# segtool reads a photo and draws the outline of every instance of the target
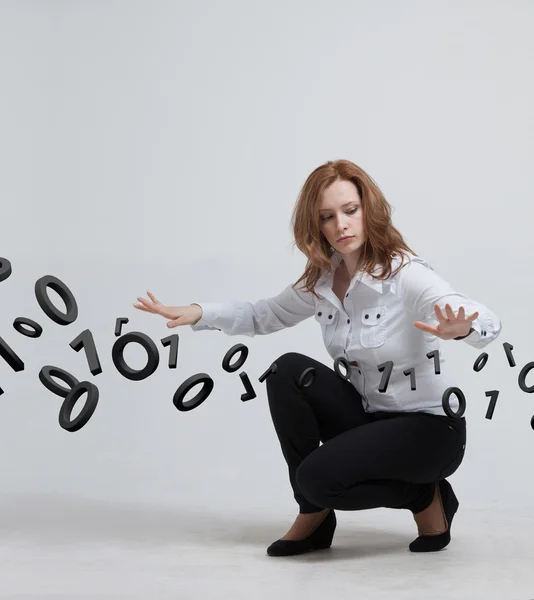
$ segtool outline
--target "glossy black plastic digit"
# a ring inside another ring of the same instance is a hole
[[[78,309],[76,301],[70,289],[59,279],[51,275],[46,275],[37,280],[35,284],[35,295],[38,303],[45,314],[56,323],[60,325],[68,325],[74,322],[78,316]],[[63,313],[53,304],[48,295],[47,287],[49,287],[58,293],[65,304],[67,312]]]
[[[157,368],[159,364],[159,353],[157,347],[150,337],[143,333],[134,331],[126,334],[117,339],[112,348],[112,359],[115,366],[121,375],[130,380],[135,381],[140,381],[150,376]],[[128,343],[137,343],[144,347],[147,352],[147,365],[142,369],[136,370],[128,366],[125,361],[123,355],[124,349]]]
[[[173,397],[173,404],[179,411],[184,412],[192,410],[204,402],[213,390],[214,384],[213,380],[207,373],[200,373],[190,377],[183,382],[176,391]],[[201,390],[190,400],[184,403],[184,399],[188,391],[199,383],[203,383],[204,384]]]

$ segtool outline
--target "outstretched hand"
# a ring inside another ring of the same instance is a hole
[[[426,323],[419,321],[414,321],[414,326],[421,330],[432,334],[441,339],[446,340],[452,339],[459,337],[466,336],[469,332],[473,322],[479,315],[478,311],[474,313],[470,316],[466,317],[464,307],[460,306],[457,317],[449,304],[445,305],[447,316],[446,318],[437,304],[434,304],[434,310],[439,323],[437,326],[432,326]]]
[[[178,326],[193,325],[199,321],[202,315],[202,308],[195,304],[187,306],[168,306],[163,304],[151,293],[147,291],[150,301],[140,297],[136,297],[140,304],[132,304],[137,309],[146,312],[159,315],[169,320],[166,327],[173,328]]]

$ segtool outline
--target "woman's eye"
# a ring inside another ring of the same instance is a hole
[[[348,211],[348,214],[354,214],[358,209],[358,207],[354,207],[354,208]],[[321,217],[322,220],[325,221],[329,220],[331,217],[331,215],[325,217]]]

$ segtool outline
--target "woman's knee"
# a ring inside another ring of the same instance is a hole
[[[302,354],[295,352],[287,352],[274,360],[272,366],[276,365],[276,369],[271,372],[267,378],[266,383],[268,392],[273,389],[276,385],[282,385],[284,386],[291,382],[293,377],[301,374],[305,367],[303,366],[309,358]]]

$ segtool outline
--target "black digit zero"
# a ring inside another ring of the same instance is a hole
[[[32,338],[36,338],[40,337],[43,331],[43,327],[35,321],[31,319],[23,317],[18,317],[13,321],[13,326],[15,330],[25,336]],[[24,328],[23,325],[34,328],[32,332]]]
[[[66,284],[57,278],[51,275],[46,275],[37,280],[35,284],[35,295],[38,303],[45,314],[56,323],[60,325],[68,325],[74,322],[78,316],[78,307],[74,296]],[[67,313],[62,312],[53,304],[48,295],[48,286],[60,295],[65,305]]]
[[[49,391],[61,397],[66,398],[69,392],[80,383],[74,376],[67,371],[55,366],[48,365],[42,367],[38,375],[40,381]],[[56,377],[66,383],[69,387],[65,388],[52,379],[52,377]]]
[[[42,384],[50,391],[56,395],[64,398],[59,414],[59,423],[62,428],[70,432],[75,432],[82,428],[90,419],[97,407],[99,396],[99,390],[95,385],[87,381],[80,382],[69,372],[58,367],[49,365],[42,367],[39,373],[39,378]],[[87,393],[87,399],[82,409],[76,418],[72,420],[70,417],[75,404],[83,393]],[[70,387],[64,388],[51,378],[55,377],[66,383]]]
[[[99,392],[97,387],[93,383],[86,381],[82,381],[70,390],[60,409],[59,416],[59,423],[62,428],[70,432],[75,432],[82,428],[89,420],[93,414],[98,404]],[[71,414],[75,404],[84,393],[87,393],[87,399],[82,410],[75,419],[71,420]]]
[[[487,362],[489,357],[488,353],[484,352],[476,359],[476,360],[474,364],[473,369],[475,372],[479,372],[483,369]]]
[[[189,411],[194,409],[207,399],[214,387],[214,381],[207,373],[200,373],[187,378],[178,388],[173,397],[173,404],[179,411],[184,412]],[[190,400],[184,403],[184,399],[188,391],[199,383],[203,383],[202,389]]]
[[[297,385],[300,389],[309,388],[314,383],[316,376],[316,369],[313,367],[309,367],[303,371],[299,378]],[[306,381],[306,376],[310,375],[309,381]]]
[[[350,380],[352,372],[352,366],[347,359],[343,356],[338,356],[334,361],[334,370],[341,378],[346,380]],[[342,363],[346,370],[346,374],[344,376],[339,367]]]
[[[223,358],[222,364],[222,368],[228,373],[232,373],[238,370],[246,361],[248,356],[249,350],[244,344],[238,343],[229,349],[226,353]],[[233,357],[240,350],[241,355],[237,362],[230,366],[230,362]]]
[[[0,282],[5,280],[10,277],[12,273],[12,269],[11,262],[7,259],[3,257],[0,257]]]
[[[152,375],[159,365],[159,353],[155,344],[151,338],[142,332],[134,331],[125,334],[116,340],[112,349],[112,359],[115,366],[121,375],[130,380],[135,381],[140,381]],[[143,369],[137,370],[130,367],[126,364],[123,354],[125,346],[130,343],[137,343],[144,347],[147,352],[147,364]]]
[[[464,395],[461,389],[453,386],[446,389],[443,394],[442,399],[442,405],[445,412],[449,417],[456,418],[461,418],[465,412],[466,406],[466,400]],[[449,399],[452,394],[454,394],[457,396],[459,403],[459,407],[458,412],[454,412],[451,408],[449,403]]]
[[[526,377],[530,371],[534,368],[534,361],[528,363],[524,365],[519,374],[518,379],[518,384],[521,390],[527,393],[534,393],[534,384],[530,386],[526,386]]]

